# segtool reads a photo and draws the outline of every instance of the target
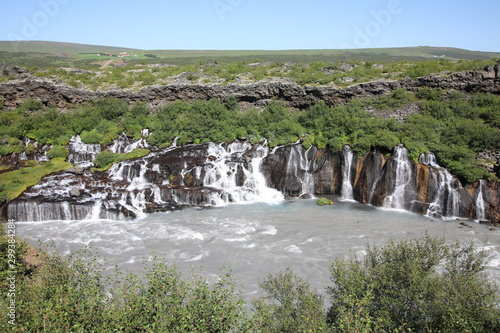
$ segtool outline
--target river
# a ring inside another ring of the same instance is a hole
[[[97,251],[100,258],[107,258],[103,268],[109,273],[117,263],[120,268],[141,273],[145,262],[149,262],[154,254],[175,265],[182,271],[188,273],[192,267],[208,276],[215,276],[223,266],[230,266],[236,278],[242,285],[244,296],[248,300],[260,293],[257,283],[267,275],[288,267],[310,280],[312,287],[322,291],[330,283],[329,262],[335,257],[348,255],[350,251],[362,256],[368,244],[380,246],[391,240],[405,240],[423,236],[427,232],[433,236],[443,236],[448,240],[475,241],[479,248],[485,248],[489,254],[488,273],[500,282],[500,229],[486,226],[470,220],[446,221],[397,210],[378,208],[353,202],[336,201],[333,206],[318,206],[315,199],[302,200],[295,199],[273,204],[258,203],[246,204],[230,204],[223,207],[200,209],[186,209],[175,212],[151,214],[142,219],[131,221],[113,221],[103,220],[24,222],[17,224],[17,234],[34,245],[52,240],[57,250],[64,255],[90,245]]]

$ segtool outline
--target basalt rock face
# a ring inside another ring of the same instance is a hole
[[[22,100],[30,98],[40,100],[43,104],[63,108],[73,105],[93,100],[100,97],[115,97],[128,102],[141,101],[155,107],[177,100],[187,101],[217,99],[222,100],[231,95],[237,97],[240,102],[255,106],[264,105],[271,99],[276,98],[282,100],[289,107],[303,109],[322,101],[330,105],[340,105],[353,98],[383,95],[399,88],[403,88],[410,91],[415,91],[422,87],[439,87],[445,89],[453,89],[468,92],[481,92],[500,93],[500,82],[499,65],[487,67],[480,71],[469,71],[443,76],[426,76],[414,80],[406,78],[397,81],[380,79],[372,82],[356,84],[343,89],[330,86],[308,86],[302,87],[290,80],[284,79],[275,79],[242,85],[232,84],[222,85],[180,84],[158,85],[144,88],[138,91],[123,90],[97,91],[73,88],[57,80],[39,78],[26,74],[21,75],[17,81],[11,81],[0,84],[0,98],[6,107],[15,108]]]
[[[185,206],[198,207],[222,206],[231,203],[263,202],[268,203],[279,203],[286,197],[300,197],[307,198],[313,195],[334,195],[343,200],[351,200],[392,209],[407,210],[435,217],[461,217],[482,220],[498,221],[500,217],[499,199],[500,189],[497,182],[482,181],[464,186],[452,175],[438,164],[433,154],[422,155],[418,164],[411,160],[405,147],[399,144],[392,154],[387,156],[375,151],[365,155],[359,159],[349,146],[344,146],[341,151],[333,151],[329,148],[319,149],[313,146],[306,150],[299,143],[270,149],[263,144],[253,145],[245,141],[228,144],[216,144],[210,143],[178,147],[174,146],[154,151],[147,156],[117,163],[105,172],[90,172],[92,153],[101,148],[81,143],[78,137],[74,137],[68,145],[70,156],[74,156],[77,166],[46,177],[37,185],[31,187],[16,199],[4,206],[4,216],[19,221],[69,220],[78,219],[104,219],[119,220],[144,217],[148,213],[174,210]],[[140,140],[136,141],[118,138],[110,148],[117,151],[127,151],[142,144]]]
[[[218,145],[211,143],[167,148],[153,152],[147,156],[118,163],[105,172],[90,172],[88,168],[91,164],[91,160],[80,159],[79,163],[87,168],[81,174],[68,170],[45,177],[40,183],[30,188],[17,198],[4,207],[4,216],[17,221],[43,221],[47,220],[102,219],[121,220],[129,218],[142,218],[147,213],[176,210],[185,206],[198,207],[220,206],[229,203],[255,202],[260,201],[269,202],[282,200],[283,196],[280,192],[267,187],[259,168],[261,159],[268,153],[268,148],[259,145],[255,146],[244,142],[237,142],[227,145]],[[67,146],[71,154],[84,151],[85,145],[70,145]],[[94,151],[95,147],[86,144],[87,151]],[[72,141],[78,142],[80,138],[73,138]],[[91,156],[83,153],[79,156]]]
[[[300,196],[309,191],[316,195],[335,195],[347,200],[352,200],[392,209],[406,210],[434,217],[456,218],[460,217],[481,220],[490,220],[497,221],[500,214],[499,204],[500,192],[498,183],[483,181],[463,187],[457,178],[437,164],[434,155],[430,154],[421,156],[419,163],[413,162],[408,156],[408,152],[403,145],[396,146],[393,153],[389,158],[378,152],[372,152],[359,159],[355,158],[349,163],[343,152],[333,152],[328,149],[317,149],[313,147],[306,151],[299,145],[292,145],[276,149],[263,161],[262,170],[268,180],[268,184],[276,188],[288,196]],[[345,190],[352,187],[352,197],[346,195]],[[350,168],[353,172],[349,178],[345,168]]]

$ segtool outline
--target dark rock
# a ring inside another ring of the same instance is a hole
[[[274,98],[282,100],[289,107],[303,109],[322,101],[329,105],[338,105],[355,98],[376,96],[389,93],[396,89],[401,88],[411,91],[416,91],[423,86],[457,90],[468,92],[481,92],[500,93],[500,81],[497,64],[492,70],[467,71],[446,76],[427,76],[414,79],[405,78],[396,81],[382,79],[370,82],[355,84],[343,89],[330,86],[299,86],[290,79],[272,79],[250,84],[207,85],[203,84],[174,84],[146,87],[138,91],[123,90],[101,91],[92,91],[85,89],[78,89],[54,80],[29,76],[17,82],[9,81],[0,84],[0,96],[5,106],[11,108],[15,107],[23,100],[30,98],[36,98],[44,104],[64,108],[73,104],[81,104],[102,97],[114,97],[129,102],[140,100],[153,107],[157,107],[176,100],[188,101],[217,99],[222,100],[229,95],[233,95],[243,104],[250,106],[265,106],[268,101]],[[353,65],[345,64],[340,67],[347,71]]]

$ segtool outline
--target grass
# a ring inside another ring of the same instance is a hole
[[[138,56],[122,58],[129,65],[144,63],[152,64],[161,63],[180,65],[197,64],[201,62],[216,62],[220,63],[261,61],[307,63],[319,61],[326,62],[355,61],[378,61],[387,62],[410,61],[424,61],[445,55],[445,59],[454,60],[487,59],[500,58],[500,53],[490,52],[471,51],[462,49],[441,47],[414,47],[392,48],[357,49],[350,50],[338,49],[282,50],[141,50],[128,48],[66,43],[35,41],[12,42],[6,41],[0,41],[0,62],[4,61],[10,64],[27,67],[48,67],[69,66],[83,68],[100,67],[94,63],[97,57],[102,60],[106,58],[88,55],[105,52],[115,54],[125,51]],[[159,57],[154,59],[148,58],[144,54],[151,54]]]
[[[139,158],[147,155],[150,153],[150,149],[145,149],[137,148],[130,152],[122,154],[114,153],[108,150],[101,153],[96,157],[95,163],[97,167],[93,168],[92,171],[96,171],[103,172],[107,170],[114,164],[127,160],[135,158]]]
[[[72,166],[72,165],[64,160],[64,158],[54,158],[49,162],[32,167],[27,167],[12,171],[0,174],[0,181],[1,187],[0,198],[9,201],[15,199],[31,186],[38,184],[42,178],[52,173],[67,169]]]
[[[423,62],[383,62],[349,61],[355,68],[351,71],[342,71],[340,62],[333,62],[329,61],[302,63],[266,62],[255,66],[252,61],[227,63],[213,63],[202,62],[195,64],[170,66],[158,68],[149,68],[139,60],[135,60],[138,64],[132,67],[130,60],[125,67],[118,68],[108,67],[99,71],[90,71],[83,73],[76,73],[57,68],[32,68],[33,75],[60,80],[74,87],[85,87],[92,90],[108,90],[114,88],[122,88],[137,89],[158,84],[170,84],[176,82],[178,75],[183,74],[186,79],[195,84],[210,83],[236,83],[240,79],[247,81],[257,82],[264,79],[284,77],[292,79],[300,86],[311,85],[334,85],[340,87],[346,87],[353,84],[370,81],[378,78],[397,79],[407,76],[412,78],[449,71],[456,72],[467,70],[479,70],[486,66],[495,64],[495,60],[463,60],[453,61],[442,59]],[[98,61],[92,58],[100,58],[93,54],[80,55],[87,58],[78,60],[90,63]],[[110,63],[109,57],[101,57],[101,63]],[[113,62],[123,59],[114,57]],[[164,59],[155,59],[151,61],[161,61]]]

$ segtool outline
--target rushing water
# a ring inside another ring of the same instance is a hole
[[[394,189],[393,193],[385,198],[384,207],[388,208],[399,209],[405,209],[406,199],[405,195],[406,189],[409,185],[412,179],[412,170],[410,162],[408,158],[408,151],[403,145],[397,145],[394,150],[394,154],[396,166],[396,171]]]
[[[347,201],[354,201],[353,194],[353,189],[351,177],[352,169],[353,152],[351,147],[345,144],[342,150],[343,157],[342,180],[342,185],[341,196],[342,200]]]
[[[43,241],[53,240],[60,253],[65,254],[92,244],[101,257],[107,257],[106,269],[110,271],[118,261],[119,267],[137,271],[142,269],[144,260],[148,261],[155,254],[178,266],[182,271],[189,272],[191,267],[199,268],[209,276],[219,273],[222,266],[229,264],[235,276],[243,285],[245,297],[249,300],[257,294],[257,282],[268,274],[289,267],[301,275],[309,278],[313,287],[321,290],[330,283],[328,267],[331,258],[348,255],[349,251],[362,255],[367,244],[382,245],[390,239],[410,239],[424,235],[426,231],[431,235],[445,236],[447,240],[472,240],[486,246],[490,253],[489,272],[500,281],[500,229],[495,229],[470,221],[445,221],[408,213],[377,208],[352,202],[337,202],[332,206],[317,207],[316,200],[296,200],[271,205],[259,203],[204,209],[187,209],[176,212],[151,214],[140,220],[130,221],[113,221],[101,220],[30,222],[17,224],[17,234],[36,245],[36,239]]]

